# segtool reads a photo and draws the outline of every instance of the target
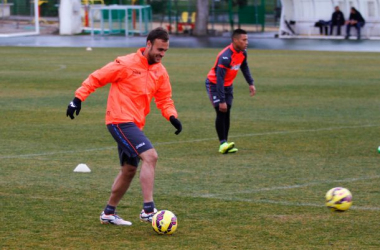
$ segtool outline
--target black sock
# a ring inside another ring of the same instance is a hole
[[[146,213],[150,213],[154,212],[155,205],[153,201],[151,202],[149,202],[145,203],[144,201],[143,208],[145,212]]]
[[[224,141],[227,141],[226,134],[226,113],[219,111],[218,107],[215,108],[216,112],[215,127],[217,132],[218,138],[221,143]]]
[[[112,206],[111,206],[107,204],[107,205],[104,210],[104,213],[107,215],[111,214],[115,214],[116,207]]]
[[[227,105],[228,109],[227,110],[225,123],[225,127],[226,141],[228,141],[228,137],[230,126],[230,112],[231,106],[229,105]]]
[[[228,136],[230,125],[230,113],[231,105],[227,105],[227,112],[223,112],[219,111],[219,107],[215,107],[216,113],[215,126],[218,136],[220,143],[222,144],[228,140]]]

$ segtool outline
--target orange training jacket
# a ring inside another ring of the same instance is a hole
[[[118,57],[115,61],[110,63],[89,75],[89,76],[75,92],[75,96],[83,101],[93,92],[98,88],[104,86],[109,83],[111,83],[107,104],[106,119],[106,124],[115,124],[133,122],[142,130],[144,126],[146,117],[150,111],[150,102],[154,96],[157,108],[161,110],[162,114],[168,121],[171,115],[177,117],[177,112],[175,108],[173,100],[171,98],[172,92],[168,74],[164,66],[160,63],[149,65],[147,60],[143,55],[145,48],[140,48],[134,53],[124,56]]]

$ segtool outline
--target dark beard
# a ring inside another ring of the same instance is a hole
[[[154,59],[154,56],[150,56],[152,55],[150,53],[152,49],[151,48],[148,52],[148,64],[151,65],[156,63]]]

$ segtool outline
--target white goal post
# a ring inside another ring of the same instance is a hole
[[[39,0],[26,1],[8,0],[0,0],[0,37],[10,37],[23,36],[36,35],[40,34],[39,15]]]

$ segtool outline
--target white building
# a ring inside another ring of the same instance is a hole
[[[380,0],[281,0],[282,6],[282,10],[279,36],[283,38],[288,37],[316,37],[320,38],[319,28],[313,25],[320,20],[329,21],[333,12],[335,6],[339,6],[344,15],[345,19],[347,20],[350,14],[350,8],[355,7],[362,15],[366,22],[366,23],[362,30],[362,37],[372,39],[380,37]],[[342,39],[346,32],[346,28],[345,25],[342,29]],[[356,35],[356,29],[352,27],[351,32],[352,35]]]

